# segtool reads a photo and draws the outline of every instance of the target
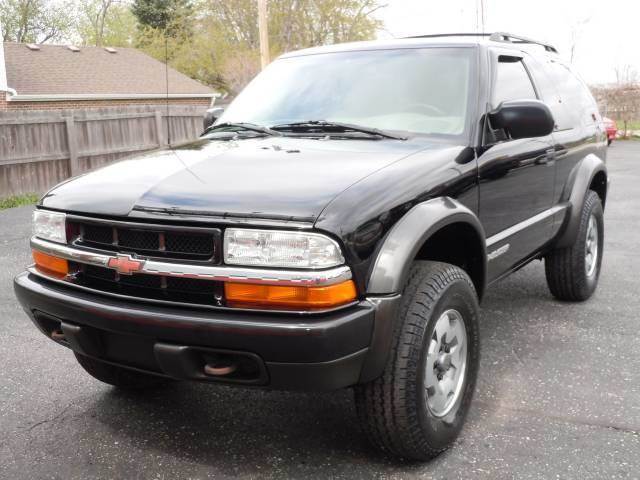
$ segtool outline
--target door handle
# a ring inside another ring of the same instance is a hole
[[[536,163],[540,165],[552,165],[555,163],[556,153],[555,149],[551,148],[546,150],[544,155],[541,156],[537,159]]]

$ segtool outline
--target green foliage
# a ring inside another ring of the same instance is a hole
[[[63,39],[70,32],[73,22],[73,17],[69,15],[69,11],[73,11],[69,1],[39,0],[0,0],[0,23],[2,27],[3,41],[7,41],[27,43],[41,43]]]
[[[259,70],[260,66],[256,0],[211,0],[197,2],[191,15],[180,18],[186,26],[180,28],[180,22],[174,22],[174,29],[183,33],[176,43],[169,40],[170,64],[187,75],[223,91],[238,93]],[[376,0],[269,0],[268,5],[269,38],[271,57],[275,58],[283,52],[313,46],[340,42],[372,39],[382,23],[372,15],[380,6]],[[164,59],[164,45],[159,45],[160,41],[149,41],[150,35],[147,31],[138,44],[147,52],[159,59]],[[183,34],[186,30],[190,31],[190,35]]]
[[[149,27],[154,29],[165,30],[170,32],[174,29],[183,29],[187,21],[194,13],[193,6],[190,0],[134,0],[131,8],[133,13],[142,27]]]
[[[353,41],[367,40],[373,38],[377,29],[382,28],[382,23],[371,15],[381,7],[376,0],[270,0],[269,5],[269,21],[270,39],[277,54],[285,51],[319,45]]]
[[[257,20],[257,0],[0,0],[0,20],[4,29],[4,40],[21,42],[78,41],[83,45],[108,46],[133,46],[164,62],[167,45],[169,64],[181,72],[214,88],[234,94],[239,92],[260,69],[259,40]],[[382,23],[372,15],[380,6],[377,0],[268,0],[268,19],[270,54],[274,58],[286,51],[313,46],[340,42],[372,39]]]
[[[137,33],[137,21],[129,6],[114,2],[110,0],[86,0],[81,3],[79,19],[77,23],[77,35],[82,45],[91,46],[129,47],[134,45]]]
[[[26,195],[13,196],[6,198],[0,200],[0,210],[11,208],[19,206],[30,205],[34,204],[38,201],[39,197],[37,194],[24,194]]]

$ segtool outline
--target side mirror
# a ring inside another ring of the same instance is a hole
[[[221,116],[225,109],[221,107],[215,107],[207,110],[203,118],[203,129],[205,130],[209,127],[214,124],[217,119]]]
[[[553,132],[555,123],[552,113],[546,104],[538,100],[515,100],[501,103],[496,109],[488,114],[490,124],[493,129],[504,129],[509,135],[513,139],[540,137],[548,135]]]

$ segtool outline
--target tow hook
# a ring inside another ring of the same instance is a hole
[[[62,341],[66,339],[64,332],[60,330],[53,330],[50,335],[53,340],[58,341]]]
[[[215,364],[206,364],[204,367],[204,374],[211,376],[224,376],[229,375],[236,371],[238,365],[234,364],[227,364],[217,363]]]

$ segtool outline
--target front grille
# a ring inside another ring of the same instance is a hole
[[[224,288],[221,282],[188,278],[166,277],[144,274],[120,275],[114,270],[108,268],[82,264],[75,264],[71,266],[78,272],[75,276],[73,282],[78,285],[102,291],[146,299],[152,299],[204,305],[219,306],[224,306],[223,295]]]
[[[140,230],[117,228],[115,231],[117,235],[117,243],[120,248],[129,248],[144,251],[153,251],[160,250],[160,236],[159,232]]]
[[[154,259],[166,262],[191,263],[203,263],[209,265],[219,265],[221,261],[221,236],[220,229],[139,223],[130,223],[70,216],[67,219],[68,233],[71,239],[71,244],[77,247],[95,249],[106,252],[132,255],[142,259]],[[224,306],[224,285],[216,281],[135,273],[131,275],[124,275],[111,268],[71,262],[71,270],[75,272],[72,280],[75,284],[96,290],[145,299],[152,299],[213,306]]]
[[[75,235],[73,245],[100,249],[115,252],[131,254],[168,260],[206,262],[212,264],[220,264],[220,231],[216,229],[210,229],[167,227],[159,225],[153,225],[147,226],[138,224],[130,226],[118,222],[113,224],[71,219],[68,224]]]
[[[112,244],[114,240],[113,237],[113,228],[105,226],[96,225],[90,224],[84,224],[83,227],[83,231],[82,236],[88,241],[96,243],[105,244]]]

